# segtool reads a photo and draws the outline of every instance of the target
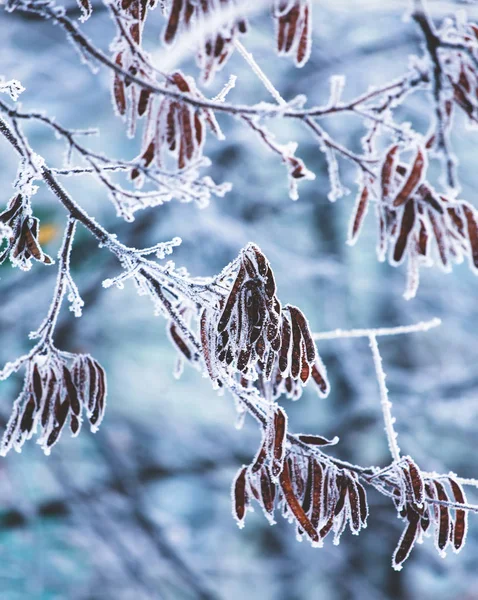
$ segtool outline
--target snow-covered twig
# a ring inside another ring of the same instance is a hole
[[[388,390],[386,384],[386,376],[382,364],[382,359],[379,350],[376,338],[374,335],[369,335],[370,345],[372,352],[377,379],[380,391],[380,400],[382,409],[389,448],[394,461],[400,461],[400,449],[397,442],[397,435],[394,429],[394,419],[391,412],[392,403],[390,401],[388,397]]]
[[[349,338],[391,336],[419,332],[424,332],[441,325],[441,319],[435,318],[429,321],[425,321],[410,325],[386,328],[356,329],[346,330],[338,329],[328,332],[313,333],[313,338],[316,340],[325,340],[345,338]]]

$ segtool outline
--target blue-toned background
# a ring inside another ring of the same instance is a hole
[[[471,516],[469,540],[461,555],[439,558],[430,539],[416,548],[400,574],[391,569],[391,557],[402,529],[391,502],[371,490],[369,527],[357,538],[345,533],[338,548],[328,540],[321,550],[296,541],[294,528],[281,519],[271,528],[259,510],[248,516],[245,530],[239,530],[230,514],[230,484],[238,467],[252,459],[260,439],[253,421],[238,431],[232,398],[215,393],[206,379],[187,367],[179,383],[173,376],[176,355],[167,338],[164,320],[154,316],[153,306],[129,284],[123,289],[102,289],[101,280],[119,273],[119,264],[84,231],[79,231],[73,253],[74,275],[86,304],[81,320],[64,309],[56,336],[56,344],[67,350],[91,352],[107,369],[109,386],[107,417],[95,437],[84,429],[77,440],[64,435],[49,458],[31,441],[20,455],[11,453],[0,461],[0,600],[184,599],[216,596],[227,600],[418,599],[470,599],[478,597],[478,517]],[[300,123],[281,121],[272,126],[280,141],[298,140],[298,153],[318,178],[300,185],[300,201],[289,200],[285,169],[239,120],[220,116],[227,141],[208,140],[207,151],[213,162],[210,172],[215,181],[232,181],[234,190],[205,209],[175,202],[139,213],[133,225],[119,221],[103,190],[89,176],[65,179],[63,183],[81,205],[128,244],[140,247],[179,236],[184,240],[173,259],[194,275],[215,275],[251,240],[258,244],[274,266],[280,300],[301,306],[315,331],[406,324],[439,316],[444,322],[438,330],[380,341],[401,449],[426,470],[478,478],[478,322],[478,280],[463,263],[449,274],[425,268],[416,300],[404,301],[405,270],[376,262],[376,224],[371,210],[356,247],[346,246],[348,221],[355,198],[355,170],[340,159],[341,178],[353,193],[331,204],[324,158],[315,141]],[[286,99],[305,92],[311,105],[327,102],[331,74],[346,74],[345,99],[403,74],[410,55],[420,51],[420,38],[413,24],[402,19],[407,2],[361,2],[316,2],[312,57],[301,71],[273,52],[273,29],[266,9],[254,17],[251,32],[243,41]],[[87,140],[93,147],[127,160],[138,154],[140,139],[128,140],[110,104],[110,73],[91,74],[57,26],[19,14],[0,12],[0,76],[19,79],[26,89],[20,99],[24,110],[39,109],[71,128],[100,127],[101,138]],[[333,454],[363,465],[385,465],[389,459],[372,360],[366,339],[323,341],[319,347],[333,385],[330,396],[322,401],[309,389],[298,403],[285,402],[292,429],[342,438]],[[28,333],[39,325],[49,306],[56,270],[38,264],[26,275],[5,263],[0,269],[0,363],[10,360],[29,349]],[[478,132],[467,131],[459,118],[453,142],[460,162],[462,197],[476,205]],[[238,80],[227,99],[234,102],[270,100],[262,86],[237,54],[206,91],[212,98],[233,72]],[[56,256],[66,214],[43,185],[34,199],[35,212],[50,229],[45,250]],[[53,165],[60,165],[65,148],[49,131],[34,124],[24,127],[34,149]],[[340,116],[323,124],[342,143],[359,152],[362,123],[356,118]],[[7,144],[0,141],[0,207],[10,198],[18,161]],[[417,94],[397,115],[425,133],[431,116],[427,98]],[[82,29],[105,50],[115,31],[101,5]],[[164,23],[158,8],[147,21],[146,45],[161,65],[160,33]],[[13,378],[0,384],[0,416],[5,422],[21,381]],[[430,3],[436,16],[445,14],[449,7],[439,1]],[[178,64],[186,73],[197,74],[193,60]]]

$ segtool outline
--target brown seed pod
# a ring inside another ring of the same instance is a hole
[[[203,354],[204,359],[207,371],[212,381],[215,381],[217,377],[214,371],[213,366],[210,349],[210,335],[213,335],[210,327],[208,322],[207,313],[206,309],[204,309],[201,315],[200,322],[200,337],[202,346]]]
[[[351,227],[348,242],[351,246],[356,242],[368,209],[370,192],[367,186],[364,186],[359,194],[357,198],[356,204],[351,222]]]
[[[413,498],[415,503],[421,506],[423,504],[425,497],[424,482],[421,473],[419,469],[411,457],[408,456],[405,458],[408,468],[412,485]]]
[[[400,206],[406,202],[413,194],[415,192],[422,180],[423,175],[426,169],[426,157],[420,148],[418,150],[409,174],[402,187],[395,198],[393,204],[396,207]]]
[[[398,544],[393,556],[392,565],[395,570],[401,570],[402,564],[408,557],[418,537],[419,531],[419,515],[413,512],[410,516],[408,524],[403,533]]]
[[[310,55],[311,45],[311,37],[309,33],[310,29],[310,8],[307,3],[304,8],[303,15],[303,24],[301,36],[297,46],[296,63],[298,67],[302,67],[307,61]]]
[[[243,527],[244,521],[248,499],[246,488],[246,475],[247,467],[243,466],[238,472],[233,483],[233,513],[240,527]]]
[[[361,512],[361,506],[358,489],[356,482],[353,478],[348,478],[348,496],[350,511],[350,528],[353,533],[359,533],[362,523]]]
[[[267,457],[267,453],[268,441],[265,437],[261,446],[250,468],[252,473],[258,472],[264,464]]]
[[[223,331],[227,325],[230,319],[233,307],[234,307],[240,288],[244,280],[245,276],[245,269],[242,263],[233,285],[217,327],[218,331],[219,332]]]
[[[323,482],[323,472],[320,463],[314,459],[312,459],[312,469],[313,473],[312,488],[312,509],[310,519],[314,529],[318,528],[322,513],[322,504]]]
[[[462,548],[466,539],[468,515],[466,511],[461,509],[455,509],[455,520],[453,530],[453,538],[452,540],[455,552],[459,552]],[[448,476],[449,481],[455,501],[460,504],[466,504],[466,497],[463,488],[457,480],[450,476]]]
[[[119,114],[122,116],[124,116],[126,112],[126,100],[125,87],[123,79],[115,72],[114,78],[113,89],[113,93],[115,104]],[[123,67],[122,60],[122,53],[118,53],[115,59],[115,63],[120,67]]]
[[[192,359],[192,354],[186,342],[181,335],[174,321],[171,321],[169,325],[168,331],[171,339],[182,355],[189,361]]]
[[[98,384],[98,380],[97,373],[94,362],[90,357],[87,357],[86,360],[88,366],[89,380],[88,409],[91,413],[94,408],[96,399]]]
[[[298,324],[294,314],[293,310],[291,311],[289,305],[287,307],[291,316],[292,339],[291,365],[290,374],[293,379],[298,379],[300,373],[301,361],[301,331]]]
[[[405,206],[400,227],[400,232],[396,242],[393,258],[395,263],[399,264],[402,260],[405,252],[410,235],[415,223],[415,202],[413,199],[409,199]]]
[[[261,471],[261,496],[263,505],[265,510],[270,514],[272,514],[274,510],[275,490],[275,485],[272,480],[267,466],[264,466]]]
[[[35,363],[33,368],[32,381],[33,394],[35,399],[37,411],[40,407],[43,394],[43,386],[41,376],[38,367],[37,363]]]
[[[69,400],[72,412],[77,416],[80,414],[81,408],[76,388],[73,382],[69,369],[64,364],[63,369],[63,379],[66,388],[67,396]]]
[[[287,418],[284,411],[279,407],[274,414],[274,429],[273,452],[273,456],[274,458],[272,466],[272,475],[276,478],[282,470],[282,465],[284,458],[284,443],[286,439],[287,427]]]
[[[303,509],[295,495],[293,490],[288,461],[286,460],[280,475],[280,483],[283,494],[288,506],[301,527],[313,542],[319,542],[319,537],[317,531],[313,528],[312,524]]]
[[[48,382],[46,386],[46,391],[41,418],[41,423],[42,427],[45,427],[53,411],[54,401],[57,392],[58,386],[57,380],[55,374],[53,370],[51,370],[49,375]]]
[[[70,407],[70,403],[67,399],[61,402],[60,397],[60,390],[58,390],[55,402],[54,409],[55,423],[53,428],[47,440],[46,445],[50,449],[58,440],[65,423]]]
[[[24,408],[20,424],[20,430],[23,434],[25,432],[29,433],[33,427],[36,408],[35,398],[31,395],[29,399]]]
[[[182,9],[183,11],[184,0],[172,0],[168,23],[164,35],[164,42],[167,44],[171,44],[174,40],[178,30],[181,15]]]
[[[449,246],[447,242],[446,232],[443,227],[443,220],[440,218],[439,220],[429,209],[428,214],[429,220],[432,226],[432,230],[434,235],[440,258],[442,264],[446,269],[449,264]]]
[[[346,476],[341,474],[338,474],[335,479],[337,490],[338,488],[339,494],[338,499],[335,505],[334,512],[335,516],[337,516],[341,513],[345,506],[345,503],[348,491],[348,480]]]
[[[355,481],[357,487],[360,505],[360,516],[362,524],[362,527],[366,527],[367,523],[368,513],[368,504],[365,490],[363,486],[359,481]]]
[[[328,439],[322,436],[306,434],[299,434],[298,439],[305,444],[321,446],[331,445],[335,445],[339,441],[337,437],[331,440]]]
[[[3,222],[5,224],[12,225],[15,219],[21,211],[22,207],[23,198],[21,194],[18,194],[9,201],[7,209],[2,213],[0,215],[0,222]]]
[[[471,209],[467,204],[463,203],[463,211],[465,215],[467,225],[468,237],[471,251],[472,263],[475,269],[478,269],[478,227],[477,218],[474,210]]]
[[[312,494],[314,473],[313,460],[310,456],[307,459],[307,474],[304,491],[302,503],[302,507],[307,516],[310,518],[312,524],[313,524],[310,513],[312,506]]]
[[[93,361],[95,370],[97,375],[97,379],[96,392],[93,411],[89,419],[92,426],[98,427],[102,420],[104,415],[106,395],[106,376],[104,370],[97,361]]]
[[[397,165],[399,145],[395,144],[389,148],[384,161],[381,172],[381,188],[383,201],[387,201],[391,194],[392,189],[391,188],[394,182],[395,173]]]
[[[149,102],[152,92],[151,90],[143,88],[140,93],[137,107],[138,115],[139,117],[143,116],[146,112],[149,104]]]
[[[325,397],[327,396],[330,390],[330,386],[325,373],[325,369],[322,364],[317,359],[315,363],[312,367],[311,371],[311,375],[314,381],[318,387],[321,395]]]
[[[450,540],[451,521],[450,516],[450,511],[447,505],[439,505],[439,525],[437,533],[437,545],[440,551],[444,551]],[[447,502],[449,499],[444,487],[439,481],[435,480],[433,481],[437,494],[438,500]]]

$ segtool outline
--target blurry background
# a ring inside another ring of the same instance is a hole
[[[468,542],[460,556],[438,557],[431,539],[415,548],[402,573],[393,572],[390,559],[403,527],[388,500],[370,490],[369,528],[356,538],[346,532],[337,548],[329,540],[321,550],[296,542],[294,528],[282,519],[272,528],[258,511],[248,515],[245,530],[239,530],[230,514],[230,484],[239,465],[250,462],[259,442],[259,431],[251,420],[239,432],[231,397],[218,395],[200,375],[187,367],[179,383],[172,375],[177,355],[167,340],[164,321],[154,316],[151,304],[132,287],[102,289],[101,281],[120,272],[116,260],[80,229],[73,252],[74,275],[86,304],[81,320],[64,309],[55,338],[60,349],[91,352],[107,369],[109,386],[107,417],[95,437],[85,428],[76,440],[64,435],[49,458],[31,441],[20,455],[12,453],[0,461],[0,600],[207,598],[263,600],[308,600],[358,598],[478,599],[478,517],[471,515]],[[300,201],[289,201],[284,166],[237,120],[220,116],[227,141],[209,140],[206,152],[214,162],[210,172],[215,181],[232,181],[234,190],[205,209],[173,202],[138,214],[133,225],[119,221],[103,190],[87,176],[63,180],[69,191],[97,219],[129,245],[140,247],[178,235],[184,240],[173,259],[194,275],[211,275],[221,270],[249,240],[258,244],[274,266],[281,302],[300,305],[315,331],[359,327],[392,326],[440,317],[444,325],[430,332],[380,340],[401,448],[426,470],[477,477],[478,377],[478,280],[464,263],[448,275],[435,268],[423,271],[417,299],[404,301],[405,270],[376,262],[376,223],[371,210],[358,243],[353,249],[345,244],[349,217],[354,201],[356,172],[340,160],[342,179],[353,192],[332,205],[323,156],[307,130],[294,122],[277,122],[274,129],[280,141],[298,140],[300,155],[318,179],[300,185]],[[287,100],[305,91],[311,105],[327,102],[330,75],[346,74],[345,99],[404,73],[409,55],[419,52],[420,38],[413,24],[402,19],[407,2],[362,2],[316,2],[312,57],[301,71],[273,53],[273,28],[267,10],[255,16],[245,44]],[[24,15],[0,12],[0,75],[20,80],[26,89],[21,98],[23,108],[43,110],[68,128],[100,127],[101,139],[89,139],[91,146],[127,160],[137,154],[141,138],[128,140],[110,105],[110,74],[102,70],[96,77],[85,67],[58,27]],[[296,404],[286,403],[292,429],[342,438],[333,455],[364,465],[385,465],[389,461],[371,355],[365,339],[325,341],[318,346],[333,385],[329,398],[320,401],[311,388]],[[0,364],[29,349],[28,333],[39,325],[50,303],[56,270],[36,264],[28,274],[12,269],[7,261],[0,269]],[[207,92],[212,98],[233,72],[239,80],[227,99],[237,102],[268,100],[267,93],[237,54]],[[478,174],[474,166],[478,137],[459,121],[453,142],[459,159],[462,197],[474,203]],[[56,256],[66,215],[43,185],[34,200],[35,212],[42,219],[46,251]],[[46,130],[30,124],[25,130],[35,150],[59,167],[65,147]],[[323,125],[341,142],[358,152],[363,129],[359,120],[342,116]],[[115,32],[104,9],[99,5],[82,29],[105,50]],[[1,206],[10,198],[18,161],[6,143],[0,142]],[[416,95],[398,115],[424,133],[431,113],[425,97]],[[159,38],[164,22],[158,9],[147,19],[146,46],[162,65]],[[0,385],[0,414],[5,421],[21,382],[13,377]],[[193,59],[180,64],[186,73],[198,74]],[[433,1],[433,15],[445,14],[449,6]],[[478,494],[469,490],[469,501],[478,502]]]

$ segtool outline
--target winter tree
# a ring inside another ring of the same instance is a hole
[[[470,598],[474,591],[478,470],[474,456],[478,347],[475,342],[478,231],[473,146],[478,138],[478,7],[475,2],[313,2],[309,0],[149,0],[60,3],[48,0],[2,0],[1,8],[0,114],[3,196],[0,213],[1,383],[2,592],[5,598],[264,598]]]

